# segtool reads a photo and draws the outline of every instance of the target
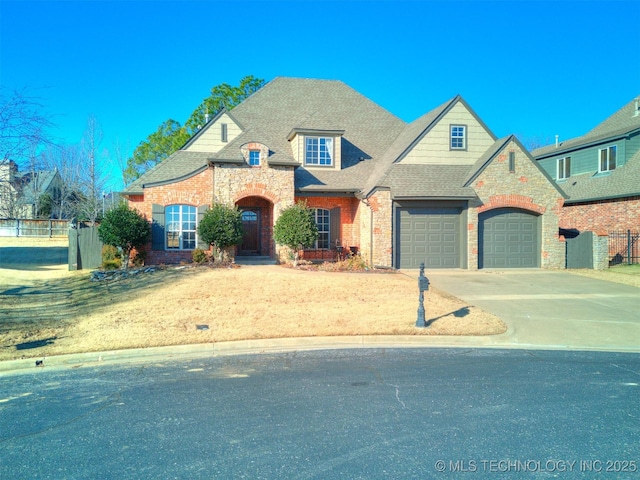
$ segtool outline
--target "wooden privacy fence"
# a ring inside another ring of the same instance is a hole
[[[68,255],[69,263],[69,270],[74,271],[74,270],[91,269],[99,268],[102,264],[102,249],[103,245],[98,236],[98,227],[84,227],[81,223],[78,228],[69,230],[69,251]]]
[[[0,219],[0,237],[66,237],[69,229],[69,222],[66,220],[49,220],[19,219]]]
[[[625,231],[615,231],[609,232],[609,261],[610,265],[627,264],[640,264],[640,231],[627,230]]]

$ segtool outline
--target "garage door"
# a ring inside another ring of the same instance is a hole
[[[461,217],[459,208],[399,208],[396,213],[398,218],[397,227],[398,236],[396,265],[400,268],[418,268],[423,261],[427,268],[460,268],[460,229]]]
[[[532,268],[539,267],[540,252],[539,237],[539,217],[535,215],[516,209],[495,209],[480,215],[479,222],[479,268]]]

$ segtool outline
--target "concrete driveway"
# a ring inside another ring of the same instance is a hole
[[[503,341],[509,344],[516,344],[521,347],[546,345],[552,348],[601,348],[605,350],[628,351],[640,351],[640,289],[630,286],[593,279],[560,271],[529,270],[489,271],[432,270],[425,273],[434,288],[446,292],[496,315],[508,324],[509,330]],[[417,277],[417,271],[411,271],[411,276]]]

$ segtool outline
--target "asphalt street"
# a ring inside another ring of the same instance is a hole
[[[626,353],[433,348],[333,350],[84,366],[68,369],[38,368],[0,375],[0,479],[111,478],[117,479],[222,478],[272,479],[547,478],[637,478],[640,465],[640,355]]]

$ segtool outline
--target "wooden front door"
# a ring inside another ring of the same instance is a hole
[[[241,215],[244,233],[242,244],[240,245],[238,255],[260,255],[260,210],[256,208],[249,208],[244,210],[243,210]]]

